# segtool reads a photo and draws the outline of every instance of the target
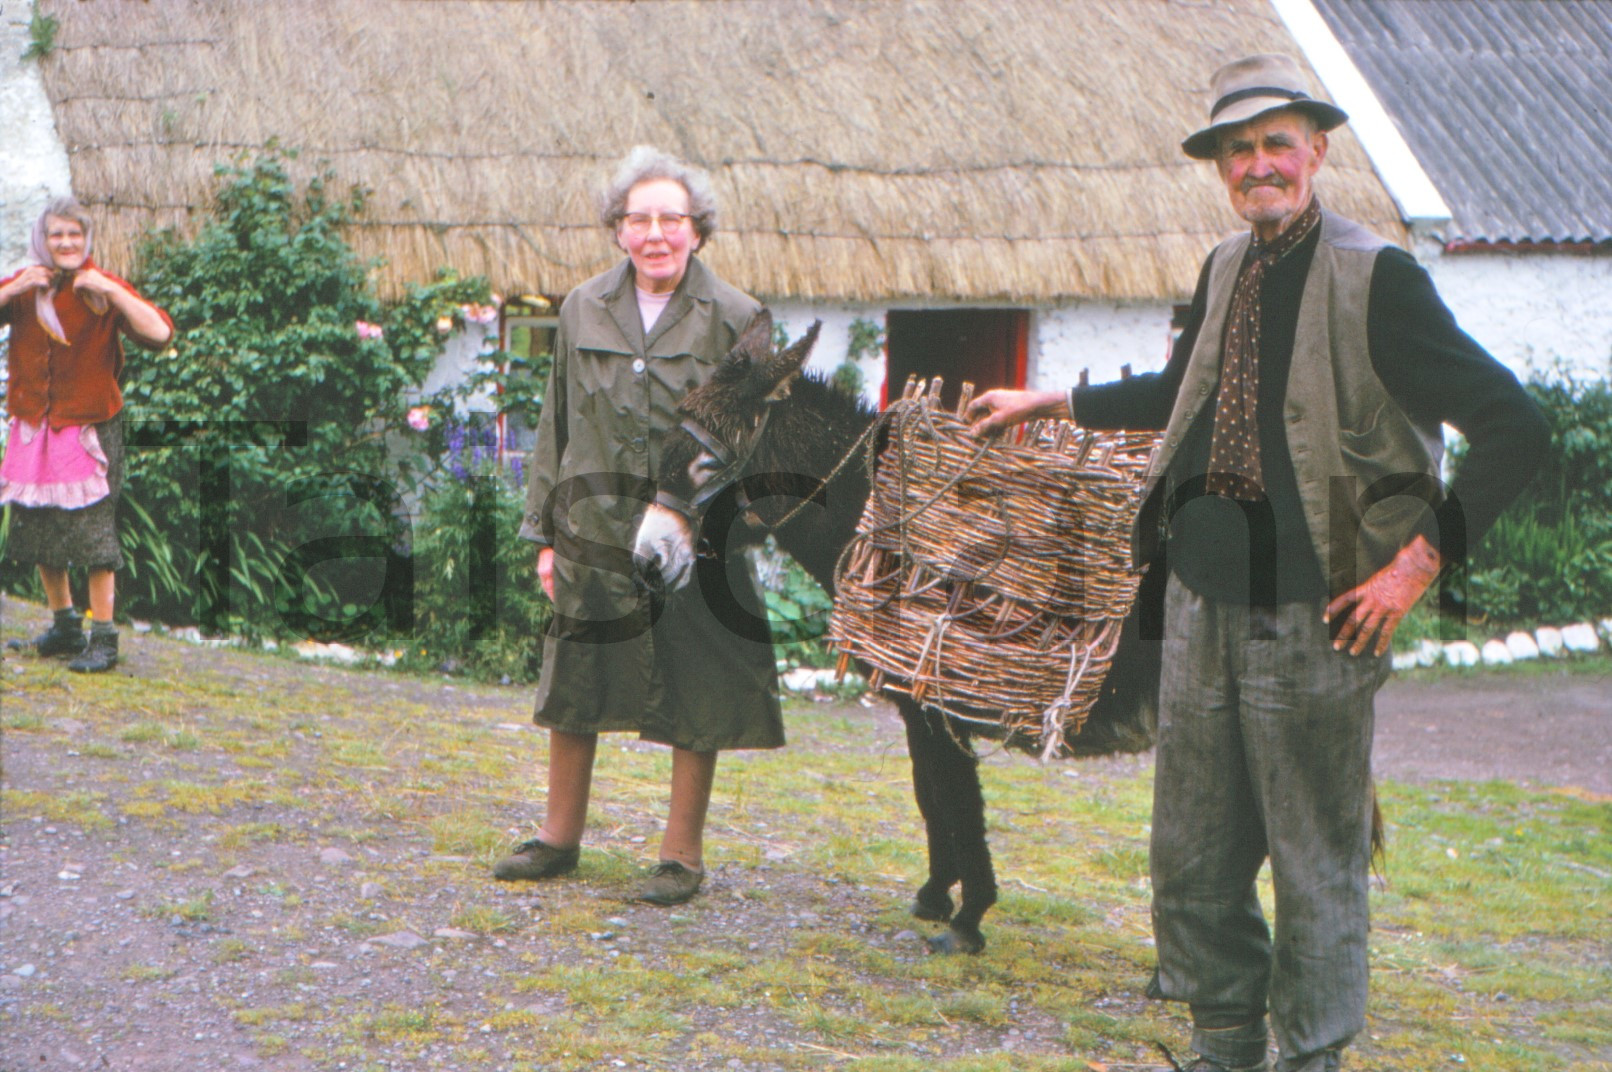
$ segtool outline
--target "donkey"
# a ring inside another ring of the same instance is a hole
[[[868,468],[857,459],[846,460],[878,416],[874,410],[802,369],[822,325],[818,321],[795,343],[775,354],[771,314],[763,309],[710,381],[686,395],[680,408],[687,419],[663,447],[656,502],[648,508],[636,536],[634,554],[652,583],[676,589],[690,579],[699,535],[718,545],[707,553],[733,554],[773,533],[777,542],[833,597],[837,561],[853,536],[872,485]],[[997,883],[986,836],[984,800],[971,739],[985,729],[976,721],[950,717],[903,694],[891,695],[906,727],[916,800],[927,834],[928,874],[909,909],[917,919],[949,924],[927,943],[936,953],[979,953],[987,944],[979,923],[997,899]],[[1136,707],[1121,714],[1090,721],[1077,754],[1139,751],[1151,744],[1151,730],[1133,731],[1149,713]],[[961,903],[955,906],[949,890],[959,883]]]

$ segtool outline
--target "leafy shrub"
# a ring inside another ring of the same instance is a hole
[[[60,27],[57,17],[40,13],[37,1],[32,6],[28,27],[29,44],[20,57],[25,62],[29,60],[42,60],[53,52],[56,46],[56,36]]]
[[[765,546],[760,552],[760,578],[774,644],[779,658],[804,666],[824,668],[834,665],[836,657],[822,638],[827,630],[832,603],[820,585],[769,537]]]
[[[418,388],[440,353],[446,333],[465,324],[464,308],[490,299],[486,281],[445,274],[387,307],[369,287],[371,265],[356,257],[339,230],[364,209],[361,190],[336,197],[328,169],[298,189],[286,171],[293,154],[272,147],[260,156],[216,169],[220,182],[207,218],[193,240],[167,230],[148,236],[140,251],[135,283],[176,321],[175,341],[163,354],[131,353],[124,382],[128,475],[119,526],[128,564],[120,583],[120,612],[243,635],[294,635],[351,640],[409,628],[412,601],[407,493],[437,463],[421,440],[401,433],[410,402],[452,406],[452,396],[420,399]],[[26,584],[28,569],[6,579]]]
[[[864,390],[865,378],[860,362],[866,359],[881,359],[886,339],[884,328],[874,321],[859,317],[852,321],[848,331],[847,358],[831,373],[830,382],[838,390],[853,397],[860,396]]]
[[[540,670],[542,636],[553,610],[541,593],[535,571],[535,545],[517,537],[524,515],[523,472],[519,461],[506,469],[494,456],[495,437],[489,424],[449,420],[441,424],[445,450],[438,470],[427,482],[420,500],[414,542],[414,627],[402,662],[414,668],[463,672],[483,680],[533,681]]]
[[[311,547],[382,561],[401,542],[383,434],[405,388],[422,379],[432,355],[407,346],[397,352],[367,327],[385,317],[367,282],[368,270],[340,236],[339,227],[362,209],[362,193],[331,199],[328,173],[315,177],[299,195],[278,153],[224,168],[210,218],[191,242],[168,230],[148,237],[141,250],[139,282],[145,293],[174,317],[175,344],[160,357],[131,360],[125,390],[129,428],[129,499],[154,524],[123,527],[133,555],[134,598],[145,612],[169,621],[191,617],[212,631],[279,632],[271,615],[304,611],[298,624],[348,623],[343,609],[374,603],[356,571],[308,561]],[[173,571],[149,569],[141,585],[140,563],[158,563],[167,554],[177,563]]]
[[[1474,613],[1503,620],[1562,622],[1603,615],[1612,607],[1612,384],[1605,380],[1585,382],[1561,370],[1526,386],[1544,412],[1552,430],[1551,453],[1541,472],[1470,554],[1464,584],[1468,606]]]

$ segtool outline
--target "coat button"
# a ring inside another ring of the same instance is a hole
[[[635,358],[632,365],[633,370],[635,374],[642,374],[645,370],[646,366],[645,361],[641,358]]]

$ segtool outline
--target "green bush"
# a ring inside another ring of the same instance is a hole
[[[363,640],[410,629],[413,600],[408,499],[438,466],[442,446],[405,428],[411,403],[451,411],[455,392],[422,399],[418,388],[440,353],[448,330],[465,325],[465,307],[490,300],[487,282],[443,273],[390,306],[378,301],[369,282],[372,266],[355,256],[340,229],[364,210],[361,190],[336,196],[328,169],[299,188],[287,174],[293,154],[270,147],[266,153],[218,168],[219,188],[194,240],[168,230],[148,236],[141,248],[135,282],[176,321],[175,341],[163,353],[132,352],[124,380],[128,476],[119,524],[127,565],[120,578],[119,613],[223,633]],[[12,566],[4,581],[26,587],[33,571]]]
[[[834,665],[836,657],[823,638],[828,626],[832,603],[820,585],[769,537],[760,553],[760,578],[772,635],[778,658],[803,666],[826,668]]]
[[[1612,384],[1608,380],[1586,381],[1559,370],[1526,386],[1544,412],[1552,430],[1551,455],[1537,477],[1470,553],[1464,580],[1460,580],[1470,613],[1503,621],[1560,623],[1605,615],[1612,607]]]
[[[439,467],[423,488],[414,529],[414,628],[404,642],[403,664],[417,669],[459,671],[482,680],[525,682],[536,680],[541,663],[541,638],[553,611],[540,591],[535,570],[535,545],[517,537],[525,512],[521,462],[505,468],[494,456],[495,437],[489,424],[443,420],[440,431],[445,446]]]
[[[333,199],[328,171],[297,191],[279,153],[271,152],[252,161],[222,168],[210,217],[192,241],[165,230],[142,245],[137,283],[176,323],[175,343],[164,354],[130,361],[125,388],[129,448],[129,513],[153,520],[121,528],[132,560],[123,602],[129,610],[170,621],[192,619],[211,631],[253,634],[307,630],[324,640],[374,628],[373,617],[354,614],[375,604],[402,538],[395,479],[383,439],[408,387],[421,381],[434,355],[408,340],[395,348],[371,329],[387,316],[369,288],[368,269],[341,237],[340,227],[363,209],[361,192]],[[167,557],[174,569],[154,568]],[[354,569],[341,559],[365,560]]]

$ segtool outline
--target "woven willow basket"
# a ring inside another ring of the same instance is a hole
[[[938,409],[941,380],[925,384],[912,384],[885,416],[889,428],[857,534],[839,562],[836,603],[827,637],[842,654],[842,667],[853,657],[873,669],[872,686],[894,689],[976,723],[1048,758],[1065,754],[1098,696],[1141,577],[1131,562],[1130,535],[1157,435],[1091,432],[1061,421],[1033,422],[998,440],[983,442],[970,436],[962,416],[973,391],[966,384],[956,413]]]

